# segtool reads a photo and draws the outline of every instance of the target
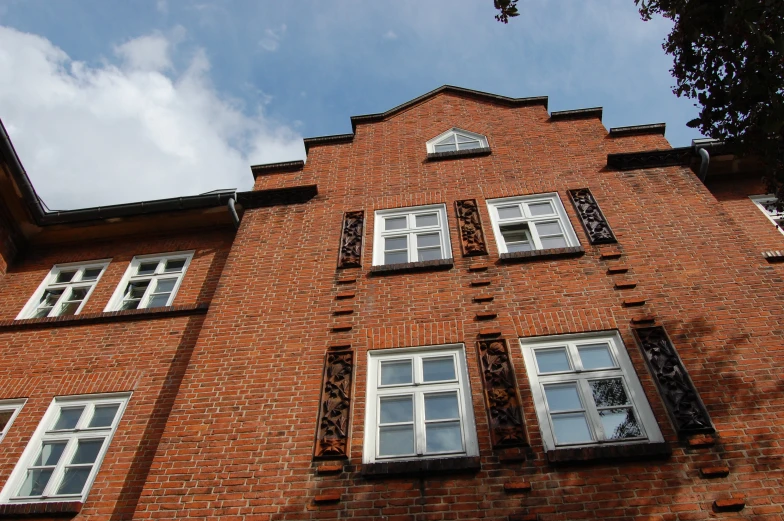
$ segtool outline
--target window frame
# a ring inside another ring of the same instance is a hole
[[[775,201],[776,199],[775,195],[771,194],[762,195],[748,196],[752,201],[763,214],[773,223],[775,227],[780,233],[784,234],[784,211],[780,212],[770,211],[764,204]]]
[[[441,239],[440,244],[441,260],[453,259],[445,204],[428,205],[402,208],[375,210],[374,231],[373,266],[387,266],[425,261],[419,260],[419,249],[416,245],[412,248],[416,235],[425,235],[439,232]],[[406,243],[407,261],[403,263],[385,263],[385,239],[400,236],[406,236]],[[435,226],[417,227],[411,225],[417,215],[437,213],[439,223]],[[386,219],[397,218],[406,216],[406,227],[387,231],[385,225]],[[435,247],[428,247],[425,249],[435,249]]]
[[[62,316],[74,316],[80,314],[106,270],[112,259],[100,259],[93,261],[79,262],[58,264],[54,265],[16,317],[16,320],[39,318],[46,318]],[[88,287],[89,289],[74,313],[70,315],[52,314],[62,303],[69,301],[64,296],[70,296],[74,288]],[[41,304],[41,300],[46,291],[51,289],[58,290],[63,289],[62,293],[45,317],[33,317]],[[57,278],[61,272],[75,269],[80,280],[58,283]],[[100,268],[100,272],[94,281],[81,281],[85,269]]]
[[[97,476],[104,458],[117,431],[132,394],[131,392],[55,397],[50,404],[8,479],[0,494],[0,503],[9,504],[48,503],[52,502],[85,501]],[[103,438],[102,445],[91,465],[91,469],[82,487],[81,493],[61,494],[43,494],[54,490],[62,484],[62,479],[66,467],[77,465],[71,461],[80,440],[90,441],[99,438]],[[55,465],[42,465],[54,468],[41,495],[29,496],[17,496],[26,479],[28,469],[42,466],[34,464],[44,444],[53,442],[66,444]],[[111,425],[106,427],[87,427],[86,424],[92,419],[96,406],[119,405]],[[79,407],[84,407],[75,428],[57,430],[53,428],[61,410]]]
[[[155,309],[160,307],[171,306],[175,299],[196,250],[188,250],[161,254],[150,254],[134,256],[105,308],[104,312],[118,311],[122,310],[126,290],[130,282],[147,280],[156,281],[155,286],[149,283],[140,299],[136,310],[147,309]],[[164,306],[149,307],[149,301],[159,280],[174,278],[175,273],[163,273],[161,266],[165,266],[165,261],[178,259],[182,257],[185,261],[179,273],[176,273],[177,279]],[[150,263],[157,260],[158,264],[153,274],[145,275],[134,275],[142,263]]]
[[[363,459],[364,464],[383,462],[412,461],[421,461],[426,459],[457,458],[475,456],[479,454],[471,390],[466,361],[464,344],[450,344],[446,345],[388,349],[368,351],[368,361]],[[457,392],[463,450],[426,453],[425,425],[428,423],[424,416],[424,394],[440,394]],[[383,397],[412,396],[415,454],[384,456],[379,456],[380,402]],[[430,383],[422,382],[422,360],[429,358],[442,358],[452,355],[455,365],[455,380],[441,381]],[[399,361],[412,360],[413,384],[403,384],[381,385],[381,362]]]
[[[544,446],[546,451],[573,448],[661,443],[664,439],[649,402],[618,331],[605,331],[601,332],[586,333],[527,338],[521,338],[520,342]],[[616,379],[621,378],[629,401],[628,405],[614,407],[621,408],[629,406],[634,410],[643,436],[616,440],[610,439],[602,439],[603,429],[598,413],[598,409],[589,392],[589,381],[599,379]],[[591,434],[592,440],[585,442],[557,443],[544,389],[544,385],[558,385],[577,381],[578,392]],[[578,345],[593,345],[606,342],[618,367],[589,370],[582,369],[580,360],[573,357]],[[534,354],[535,350],[544,350],[567,346],[572,371],[556,371],[543,374],[539,372],[536,358]]]
[[[498,249],[500,254],[515,253],[509,251],[506,240],[501,231],[501,225],[526,224],[528,241],[532,246],[531,250],[523,251],[541,251],[551,249],[542,247],[541,239],[535,226],[531,227],[531,223],[541,223],[558,222],[566,243],[565,247],[575,247],[580,245],[579,240],[569,219],[564,206],[557,192],[492,199],[486,201]],[[555,211],[551,214],[536,216],[531,215],[526,205],[549,202]],[[497,210],[501,207],[519,206],[522,217],[501,219]]]
[[[471,150],[481,150],[489,148],[488,138],[484,135],[469,131],[455,127],[454,127],[425,142],[426,144],[426,149],[428,154],[463,152]],[[439,142],[450,136],[455,137],[455,150],[451,151],[444,151],[440,152],[436,150],[436,145],[442,145]],[[460,149],[460,144],[457,140],[456,135],[461,135],[479,142],[480,146],[476,147]]]
[[[8,399],[0,400],[0,412],[13,411],[9,419],[4,428],[0,429],[0,443],[7,434],[16,418],[26,403],[27,399],[23,398],[21,399]]]

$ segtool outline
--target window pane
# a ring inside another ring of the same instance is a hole
[[[93,467],[87,467],[85,468],[70,468],[66,469],[61,483],[56,493],[57,495],[72,494],[81,494],[88,477]]]
[[[423,261],[438,260],[442,258],[441,249],[437,248],[438,249],[422,249],[418,250],[418,261]]]
[[[460,419],[457,393],[453,392],[448,394],[429,394],[425,395],[425,420]]]
[[[32,469],[27,471],[27,476],[18,493],[17,496],[38,496],[42,494],[53,472],[53,469]]]
[[[584,413],[571,413],[573,414],[553,415],[552,420],[556,442],[560,444],[587,442],[593,441],[590,430]]]
[[[72,288],[68,300],[75,301],[79,301],[84,300],[87,294],[89,288],[85,287],[80,287],[78,288]]]
[[[541,238],[542,247],[545,249],[554,248],[563,248],[568,246],[566,240],[561,236],[556,236],[554,237]]]
[[[576,383],[569,383],[567,384],[557,384],[544,386],[549,409],[552,412],[559,411],[576,410],[583,409],[578,392]]]
[[[532,245],[528,242],[521,242],[513,243],[507,242],[506,247],[507,245],[507,251],[510,253],[524,251],[532,251],[533,249]]]
[[[425,247],[440,246],[440,233],[432,233],[428,234],[423,234],[417,235],[417,246],[421,248]]]
[[[125,293],[125,298],[130,299],[140,299],[143,295],[149,285],[150,281],[148,280],[132,282],[130,282],[127,287]]]
[[[457,452],[463,450],[462,439],[462,435],[459,421],[454,422],[431,424],[426,425],[426,453],[447,452]]]
[[[462,150],[467,150],[481,148],[482,146],[480,142],[478,141],[470,141],[472,142],[460,143],[459,145],[459,149]]]
[[[593,397],[597,407],[604,407],[611,406],[626,405],[630,403],[623,385],[621,379],[593,380],[589,382],[592,390]]]
[[[137,271],[137,275],[149,275],[154,273],[160,261],[154,261],[152,262],[144,262],[140,263]]]
[[[70,316],[75,315],[82,301],[76,301],[74,302],[66,302],[61,304],[59,313],[57,314],[60,316]]]
[[[103,444],[103,439],[98,440],[90,440],[84,441],[80,440],[71,462],[69,464],[89,464],[94,463]]]
[[[413,421],[413,396],[407,396],[389,397],[380,399],[380,423],[383,424],[409,422]]]
[[[530,237],[527,223],[517,223],[515,224],[501,225],[500,230],[504,238],[505,242],[510,243],[510,242],[529,241]]]
[[[456,379],[455,373],[454,358],[450,356],[451,357],[433,358],[426,358],[422,360],[423,372],[423,378],[425,382],[452,380]]]
[[[125,302],[124,300],[120,309],[123,310],[128,310],[137,309],[140,302],[139,300],[126,300]]]
[[[60,289],[61,290],[46,290],[42,296],[41,303],[45,306],[50,308],[54,306],[62,294],[64,290]]]
[[[77,271],[78,270],[65,270],[59,272],[56,278],[56,283],[67,283],[72,281]]]
[[[2,433],[13,415],[13,411],[0,411],[0,433]]]
[[[455,134],[456,139],[458,143],[463,144],[463,143],[478,142],[477,138],[460,134]]]
[[[93,416],[90,421],[88,427],[92,428],[101,427],[110,427],[119,408],[119,404],[112,404],[114,405],[101,406],[95,407]]]
[[[434,149],[436,153],[443,152],[456,151],[457,149],[456,145],[454,144],[445,144],[443,145],[435,145]]]
[[[570,363],[566,352],[566,348],[557,348],[553,349],[539,349],[535,350],[536,359],[539,370],[539,373],[543,373],[565,371],[571,370]]]
[[[53,466],[57,464],[66,446],[66,442],[50,443],[44,443],[38,456],[34,462],[33,466]]]
[[[515,205],[515,206],[500,207],[497,209],[500,219],[518,218],[522,217],[522,213],[519,206]]]
[[[586,369],[596,369],[617,367],[612,358],[607,344],[598,344],[594,345],[589,345],[579,346],[578,349],[583,366]]]
[[[410,384],[413,382],[412,375],[412,360],[401,360],[399,361],[395,361],[381,362],[381,385],[387,385]]]
[[[416,223],[416,227],[438,226],[438,217],[436,213],[431,214],[421,214],[415,216]]]
[[[385,225],[385,231],[407,228],[407,217],[403,216],[401,217],[390,217],[384,219]]]
[[[170,292],[174,289],[177,279],[165,279],[161,280],[158,280],[155,287],[154,291],[157,293]]]
[[[166,273],[181,272],[185,264],[185,259],[171,259],[166,261],[164,272]]]
[[[57,420],[53,426],[53,430],[74,429],[85,407],[76,407],[74,408],[62,408]]]
[[[100,274],[103,268],[86,268],[83,272],[81,279],[83,281],[87,281],[96,280]]]
[[[554,211],[550,202],[536,202],[528,205],[528,209],[532,216],[552,215]]]
[[[408,253],[404,251],[405,252],[395,252],[391,253],[389,252],[385,253],[384,264],[393,264],[408,263]]]
[[[389,237],[385,238],[385,250],[403,250],[407,249],[407,237]]]
[[[406,455],[414,453],[414,434],[413,425],[405,426],[379,427],[379,456],[387,456]]]
[[[642,436],[642,432],[631,408],[624,409],[611,409],[599,411],[599,413],[607,439],[619,439],[639,437]]]
[[[162,307],[167,305],[170,294],[166,293],[166,294],[155,295],[150,298],[146,307],[149,308],[153,308]]]
[[[556,222],[547,222],[545,223],[536,223],[536,230],[540,236],[557,235],[561,235],[562,233],[560,225]]]

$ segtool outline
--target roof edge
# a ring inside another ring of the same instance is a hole
[[[555,121],[571,120],[597,118],[601,121],[603,116],[603,107],[591,107],[593,108],[588,108],[568,110],[552,112],[550,114],[550,120]]]
[[[623,137],[633,135],[658,134],[665,135],[666,123],[658,123],[654,124],[650,124],[609,128],[609,133],[610,137]]]
[[[252,165],[251,169],[254,179],[260,176],[281,173],[294,172],[302,170],[305,164],[304,160],[297,160],[294,161],[271,163]]]
[[[349,134],[344,134],[321,136],[302,139],[305,147],[306,155],[311,146],[315,146],[329,144],[352,142],[355,135],[353,132]]]

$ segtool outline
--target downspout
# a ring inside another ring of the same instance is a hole
[[[240,219],[237,212],[236,207],[236,203],[234,197],[230,197],[228,201],[227,206],[236,230],[238,229],[240,224]]]
[[[706,148],[702,147],[697,150],[701,158],[701,162],[698,176],[700,181],[704,183],[707,176],[710,160],[710,156]]]

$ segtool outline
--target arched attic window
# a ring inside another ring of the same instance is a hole
[[[463,151],[488,148],[488,143],[487,138],[483,135],[456,128],[452,128],[430,140],[426,143],[428,154],[450,152]]]

